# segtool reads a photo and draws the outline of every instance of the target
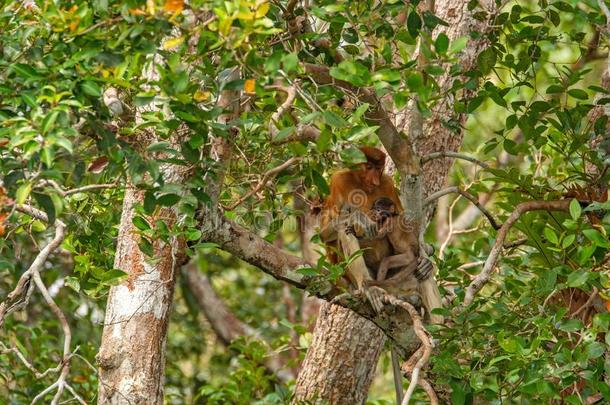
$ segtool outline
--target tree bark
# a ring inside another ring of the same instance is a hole
[[[323,400],[334,405],[347,405],[364,404],[367,397],[368,390],[374,376],[375,367],[383,346],[384,333],[371,322],[361,317],[351,310],[325,302],[321,308],[314,333],[314,338],[305,358],[301,371],[296,382],[294,403],[314,403],[318,400]]]
[[[295,401],[318,398],[333,404],[353,404],[364,403],[381,350],[384,339],[383,335],[375,325],[346,309],[325,304],[320,312],[311,347],[309,348],[295,387]],[[419,156],[436,151],[456,151],[461,144],[463,136],[462,131],[453,131],[444,126],[442,120],[453,116],[461,125],[465,119],[465,115],[457,116],[453,109],[453,98],[447,97],[435,106],[432,117],[423,122],[423,130],[419,137],[410,140]],[[438,0],[435,4],[434,14],[448,23],[449,27],[439,26],[433,34],[434,39],[440,32],[445,32],[451,42],[473,31],[485,32],[487,22],[475,20],[472,16],[475,11],[467,11],[467,0],[454,1]],[[422,191],[424,195],[428,195],[442,188],[452,163],[452,159],[436,159],[427,164],[424,170]],[[462,66],[468,69],[474,64],[478,55],[487,42],[483,34],[478,40],[471,39],[460,57]],[[396,115],[396,124],[399,130],[411,133],[408,113]],[[436,79],[443,90],[447,89],[455,78],[448,74]],[[487,11],[495,12],[494,3],[490,0],[481,2]],[[356,350],[349,349],[360,344],[364,345]],[[394,151],[398,156],[400,151]]]
[[[164,349],[176,275],[183,260],[184,242],[176,239],[167,244],[159,238],[153,243],[156,261],[153,265],[146,258],[138,246],[139,236],[132,222],[135,204],[143,202],[144,193],[130,186],[125,193],[114,266],[127,272],[129,277],[121,284],[110,289],[101,346],[97,358],[99,369],[99,404],[163,404],[163,383],[165,360],[165,353]],[[163,209],[158,215],[162,218],[175,218],[171,209]]]

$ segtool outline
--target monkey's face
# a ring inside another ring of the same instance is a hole
[[[379,186],[381,182],[381,177],[383,173],[383,167],[379,167],[369,162],[362,165],[361,172],[361,179],[363,184],[363,188],[368,192],[372,192],[375,188]]]
[[[373,219],[379,224],[383,224],[388,218],[398,215],[395,204],[388,198],[380,198],[374,202],[371,211],[371,215]]]

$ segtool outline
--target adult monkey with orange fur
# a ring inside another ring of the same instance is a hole
[[[324,203],[320,221],[321,229],[320,235],[322,240],[326,245],[328,258],[331,263],[337,263],[342,253],[338,248],[337,228],[344,227],[353,232],[357,236],[364,237],[365,242],[360,241],[361,248],[367,248],[363,254],[364,260],[370,270],[376,272],[379,264],[383,258],[391,253],[387,239],[374,239],[377,235],[377,225],[366,214],[370,209],[374,201],[381,197],[387,197],[400,207],[400,202],[391,178],[383,173],[386,156],[381,150],[371,147],[360,147],[367,160],[365,163],[360,164],[358,168],[341,170],[333,174],[330,181],[330,192]],[[364,280],[372,278],[370,274],[357,272],[351,270],[347,275],[351,282],[361,291],[364,287]]]
[[[378,223],[368,216],[375,202],[381,199],[389,199],[399,214],[404,212],[392,179],[383,173],[386,156],[381,150],[371,147],[360,147],[367,160],[357,168],[338,171],[330,179],[330,193],[325,202],[321,218],[321,238],[327,246],[329,260],[333,263],[338,263],[338,255],[342,255],[337,242],[337,228],[342,227],[359,237],[360,248],[364,249],[363,256],[368,272],[364,271],[360,268],[348,268],[347,276],[357,289],[366,293],[377,312],[382,309],[379,294],[368,288],[367,282],[376,278],[379,267],[385,258],[396,255],[387,235],[379,235]],[[401,254],[409,252],[412,259],[419,258],[419,246],[417,242],[418,228],[414,227],[408,235],[397,226],[390,236],[404,240],[406,244],[395,241],[396,246],[402,248]],[[429,277],[431,267],[427,261],[416,270],[419,279],[423,280]],[[409,264],[410,260],[403,262],[405,266]]]

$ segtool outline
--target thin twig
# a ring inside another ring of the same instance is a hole
[[[256,186],[243,196],[237,201],[231,205],[227,207],[227,210],[232,210],[241,204],[251,196],[258,192],[262,188],[266,185],[269,180],[273,178],[279,173],[289,167],[301,160],[301,157],[292,157],[282,164],[266,172],[260,182]]]
[[[491,213],[484,207],[479,203],[478,199],[471,194],[463,190],[456,186],[453,186],[440,190],[427,197],[424,201],[424,205],[427,205],[433,202],[439,198],[447,194],[456,193],[464,197],[474,204],[488,220],[493,228],[496,230],[500,229],[500,226]]]
[[[116,183],[100,184],[96,184],[88,185],[73,189],[64,190],[55,180],[46,179],[41,182],[43,186],[47,185],[51,186],[58,191],[59,194],[64,197],[70,195],[82,192],[97,190],[102,189],[106,189],[116,187],[117,185]]]
[[[585,303],[576,311],[570,316],[575,317],[583,311],[591,306],[591,305],[596,298],[599,292],[598,288],[594,286],[591,294]]]
[[[487,170],[491,169],[490,165],[475,158],[471,156],[457,152],[443,151],[434,152],[422,157],[421,161],[422,165],[427,162],[434,159],[441,158],[454,158],[468,161],[474,163]]]

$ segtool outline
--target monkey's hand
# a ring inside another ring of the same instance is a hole
[[[372,239],[376,237],[378,231],[376,222],[372,221],[366,214],[359,210],[351,212],[347,218],[347,226],[346,231],[354,235],[360,239]]]
[[[373,286],[365,286],[364,291],[366,297],[371,304],[375,312],[378,314],[382,312],[384,306],[383,301],[383,296],[387,293],[381,287]]]
[[[423,281],[428,279],[432,275],[433,271],[433,264],[428,258],[424,257],[420,257],[418,260],[418,265],[417,269],[413,272],[418,281]]]

